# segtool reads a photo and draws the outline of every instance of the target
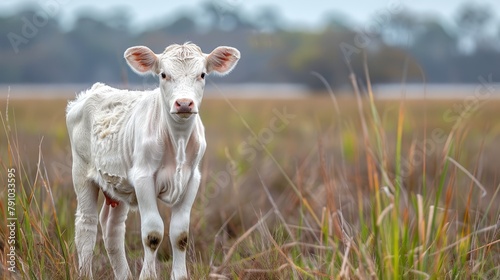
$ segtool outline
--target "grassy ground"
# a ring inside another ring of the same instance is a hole
[[[471,279],[494,279],[500,277],[500,248],[496,225],[500,212],[499,191],[500,125],[499,102],[480,98],[449,101],[372,101],[368,96],[359,100],[352,98],[339,98],[337,108],[328,96],[296,100],[239,100],[207,99],[202,106],[202,117],[206,126],[208,147],[202,166],[203,180],[191,217],[189,253],[189,269],[192,279]],[[9,217],[6,185],[11,167],[16,169],[16,214],[18,218],[16,230],[17,278],[60,279],[76,278],[77,263],[73,241],[76,201],[71,182],[71,157],[64,121],[65,100],[11,100],[8,108],[5,101],[0,101],[2,126],[0,137],[0,179],[1,185],[0,215],[3,222]],[[142,251],[138,213],[130,213],[127,223],[126,246],[132,273],[138,277],[141,266]],[[113,275],[99,234],[94,259],[94,273],[101,279],[111,279]],[[169,275],[171,262],[170,248],[166,237],[159,250],[158,265],[162,277]],[[7,267],[9,233],[6,223],[2,223],[0,237],[2,266]],[[165,221],[168,225],[168,208],[161,206]],[[2,278],[9,279],[14,275],[2,270]]]

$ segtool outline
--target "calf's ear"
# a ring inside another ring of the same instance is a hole
[[[214,72],[220,75],[225,75],[229,73],[236,65],[240,57],[240,52],[235,48],[224,46],[220,46],[215,49],[209,54],[207,56],[207,69],[208,73]]]
[[[136,46],[127,49],[124,54],[124,57],[131,68],[135,72],[142,75],[149,74],[159,74],[159,63],[158,56],[152,51],[148,47],[142,46]]]

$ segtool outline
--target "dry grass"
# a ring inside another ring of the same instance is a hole
[[[298,100],[240,100],[206,99],[202,107],[202,117],[206,126],[208,147],[202,167],[204,177],[191,217],[191,242],[189,248],[189,270],[193,279],[428,279],[499,278],[499,248],[496,226],[500,210],[499,198],[500,116],[497,112],[500,101],[478,100],[477,105],[467,110],[465,101],[373,101],[369,97],[360,99],[340,98],[338,113],[328,96]],[[65,100],[10,100],[7,121],[5,100],[0,102],[3,129],[0,135],[1,183],[7,182],[7,168],[14,167],[17,171],[17,234],[18,278],[59,279],[76,278],[76,259],[73,241],[76,202],[71,183],[71,161],[64,121]],[[138,213],[131,213],[127,222],[126,246],[132,273],[139,276],[142,254]],[[101,239],[97,241],[94,259],[94,274],[110,280],[112,275]],[[158,266],[163,277],[169,276],[171,261],[169,243],[164,241],[159,249]],[[6,221],[6,192],[1,189],[0,216]],[[8,246],[3,241],[1,258],[4,266]],[[284,112],[295,115],[284,122],[278,116]],[[7,230],[2,223],[1,240],[7,240]],[[168,208],[161,206],[165,222],[168,223]],[[9,279],[12,275],[4,271],[2,278]]]

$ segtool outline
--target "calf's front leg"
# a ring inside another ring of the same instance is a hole
[[[163,221],[159,213],[157,205],[157,196],[152,176],[137,178],[134,182],[141,221],[141,234],[144,251],[144,260],[142,269],[140,275],[140,279],[157,279],[155,264],[157,250],[162,241],[164,230],[164,226]]]
[[[186,192],[181,200],[172,207],[172,213],[170,225],[170,240],[173,253],[173,266],[171,274],[171,279],[175,280],[184,279],[188,280],[188,276],[186,266],[186,254],[188,242],[190,218],[190,212],[198,190],[200,182],[200,174],[198,170],[195,171],[187,186]]]

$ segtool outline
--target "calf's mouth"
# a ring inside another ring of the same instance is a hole
[[[182,112],[174,112],[171,114],[177,115],[182,118],[188,118],[192,115],[194,114],[198,114],[198,112],[184,112],[180,111]]]

